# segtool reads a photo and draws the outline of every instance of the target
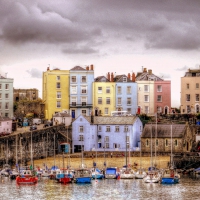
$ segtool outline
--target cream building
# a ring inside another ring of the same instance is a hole
[[[192,113],[199,113],[200,111],[200,69],[188,69],[188,72],[186,72],[184,77],[181,77],[181,114]]]
[[[43,72],[43,91],[42,96],[44,101],[45,107],[45,119],[49,119],[48,120],[52,119],[53,115],[59,112],[66,111],[70,110],[69,109],[69,70],[61,70],[57,68],[52,70],[48,67],[46,72]]]

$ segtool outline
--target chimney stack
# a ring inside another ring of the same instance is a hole
[[[132,82],[135,82],[135,73],[132,73]]]
[[[89,70],[89,66],[88,67],[87,65],[86,70]]]
[[[151,75],[152,74],[152,70],[150,70],[152,69],[148,70],[148,74]]]
[[[143,72],[147,72],[147,68],[145,68],[144,67]]]
[[[114,75],[112,71],[111,76],[111,82],[114,82]]]
[[[130,79],[130,73],[128,73],[128,79]]]
[[[90,70],[93,70],[93,64],[90,65]]]
[[[110,72],[108,72],[107,77],[107,78],[110,82]]]
[[[51,70],[49,69],[51,68],[47,67],[47,71]]]

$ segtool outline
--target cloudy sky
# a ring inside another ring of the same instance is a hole
[[[7,74],[7,78],[14,78],[14,88],[38,88],[42,98],[42,72],[46,71],[47,67],[65,69],[70,69],[77,65],[84,67],[93,64],[95,72],[95,76],[104,75],[108,72],[116,72],[116,74],[127,74],[130,72],[140,72],[144,66],[148,69],[152,69],[154,74],[172,81],[172,106],[180,106],[180,79],[184,74],[188,68],[199,68],[200,62],[200,17],[200,1],[194,0],[116,0],[50,0],[46,1],[36,0],[0,0],[0,72],[3,77]]]

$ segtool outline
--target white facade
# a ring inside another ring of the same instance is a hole
[[[0,133],[4,132],[9,133],[13,132],[12,131],[12,119],[5,117],[0,117]]]

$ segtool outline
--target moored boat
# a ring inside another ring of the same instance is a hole
[[[19,184],[36,184],[38,181],[38,176],[37,178],[34,174],[33,176],[32,170],[28,169],[23,169],[25,170],[20,170],[20,172],[19,176],[16,177],[16,183]]]
[[[56,178],[57,182],[66,184],[67,183],[71,183],[74,178],[74,172],[73,170],[65,169],[57,169],[56,172]]]
[[[92,175],[91,171],[89,170],[91,169],[83,168],[79,168],[81,169],[76,169],[74,172],[74,182],[77,183],[91,183]]]
[[[104,174],[102,173],[100,169],[96,168],[94,169],[93,167],[92,172],[92,179],[103,179],[104,178]]]
[[[145,170],[141,168],[139,169],[135,172],[135,179],[142,179],[147,176],[147,174]]]
[[[164,184],[174,184],[179,183],[180,175],[172,168],[173,169],[165,170],[163,177],[161,179],[161,183]]]
[[[135,173],[133,169],[129,168],[122,168],[120,171],[120,178],[123,179],[133,179],[135,177]]]
[[[109,167],[107,168],[106,169],[105,174],[105,178],[108,179],[116,179],[119,175],[118,171],[117,173],[117,168],[115,167]]]

